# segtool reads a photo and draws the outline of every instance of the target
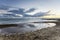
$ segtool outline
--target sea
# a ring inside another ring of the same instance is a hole
[[[29,32],[38,30],[49,27],[53,27],[57,25],[54,23],[42,23],[48,21],[48,22],[51,21],[58,21],[56,20],[46,20],[39,18],[32,17],[34,18],[30,17],[31,18],[27,17],[23,17],[25,18],[0,18],[0,25],[11,24],[17,24],[18,26],[13,27],[15,26],[8,27],[4,28],[6,27],[2,28],[0,28],[0,34],[5,35],[3,34],[8,34],[21,33]],[[42,22],[40,23],[32,23],[34,22]]]

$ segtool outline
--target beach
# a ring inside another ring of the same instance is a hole
[[[49,27],[43,28],[39,30],[33,31],[22,33],[21,34],[17,32],[17,33],[11,35],[10,33],[9,35],[7,34],[1,35],[0,33],[0,40],[60,40],[60,26],[55,26],[53,27]],[[14,24],[14,26],[15,26],[15,25]]]

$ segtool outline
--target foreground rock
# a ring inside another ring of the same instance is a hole
[[[56,40],[60,40],[60,27],[49,27],[51,28],[46,28],[39,30],[38,30],[34,32],[30,32],[22,34],[19,34],[17,33],[13,35],[4,35],[0,37],[1,40]],[[4,39],[2,39],[2,38],[3,38]]]

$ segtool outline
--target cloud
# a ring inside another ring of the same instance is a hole
[[[36,10],[35,8],[30,8],[30,9],[25,11],[25,9],[21,8],[17,9],[19,10],[10,10],[7,12],[11,12],[15,14],[20,14],[24,16],[24,17],[29,16],[31,15],[27,14],[25,13],[30,13]]]
[[[3,5],[2,5],[0,5],[0,10],[7,10],[12,7],[9,6]]]
[[[12,12],[8,12],[9,8],[13,8],[12,7],[4,5],[0,5],[0,14],[10,14]]]
[[[30,8],[30,9],[25,11],[25,9],[21,8],[17,9],[19,10],[12,10],[8,11],[11,12],[19,14],[29,13],[35,11],[33,10],[37,10],[34,8]]]
[[[0,5],[0,10],[7,10],[9,12],[20,14],[29,13],[35,11],[33,10],[37,10],[34,8],[30,8],[30,9],[25,11],[25,9],[23,8],[19,8],[8,6],[4,5]]]
[[[35,8],[31,8],[25,11],[28,13],[32,12],[36,10]]]
[[[18,10],[20,8],[14,7],[13,7],[5,5],[0,5],[0,10]]]
[[[10,16],[17,17],[23,16],[24,17],[30,17],[43,16],[48,14],[44,12],[41,13],[39,8],[39,10],[35,8],[30,8],[27,10],[23,8],[19,8],[7,6],[5,5],[1,5],[0,8],[0,14],[6,14],[6,16]]]
[[[24,10],[26,9],[20,8],[17,10],[11,10],[7,11],[10,12],[18,14],[24,14],[25,13]]]

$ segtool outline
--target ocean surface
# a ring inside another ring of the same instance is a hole
[[[23,33],[33,31],[39,30],[43,28],[52,27],[57,25],[54,23],[29,23],[32,22],[38,22],[51,21],[57,21],[55,20],[43,20],[39,18],[7,18],[3,19],[5,18],[0,18],[0,25],[3,24],[17,24],[18,26],[13,27],[15,26],[13,26],[5,28],[0,28],[0,34],[4,35],[2,34],[8,34],[13,33],[11,34],[16,33]]]
[[[26,17],[20,18],[16,18],[12,17],[14,18],[0,18],[0,24],[15,24],[24,23],[35,22],[41,22],[52,21],[58,21],[56,20],[43,20],[42,18],[36,17]]]

